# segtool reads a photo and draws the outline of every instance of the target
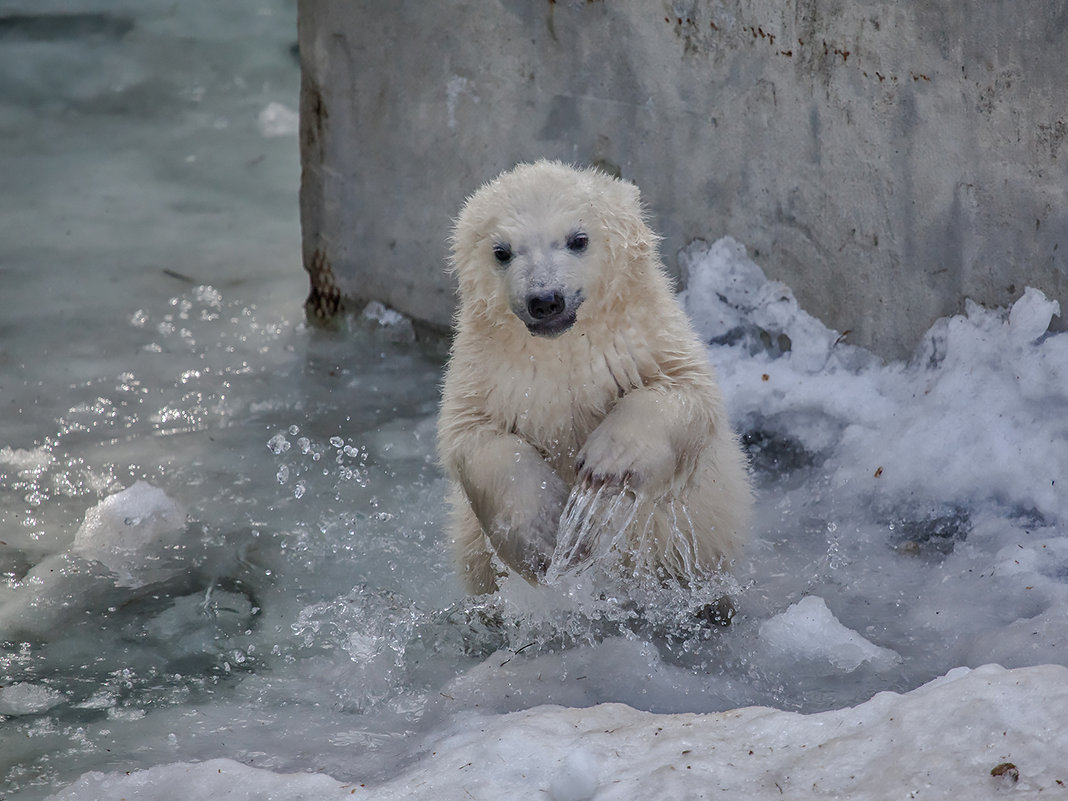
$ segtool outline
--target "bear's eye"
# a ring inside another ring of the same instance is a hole
[[[497,244],[493,246],[493,254],[499,264],[506,264],[510,262],[513,256],[511,249],[507,244]]]
[[[566,242],[567,248],[574,253],[580,253],[585,251],[589,243],[589,238],[584,232],[576,232],[568,235]]]

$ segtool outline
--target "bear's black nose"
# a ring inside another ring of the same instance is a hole
[[[528,295],[526,302],[529,315],[533,320],[544,320],[552,318],[563,312],[565,308],[565,300],[562,293],[558,291],[547,291]]]

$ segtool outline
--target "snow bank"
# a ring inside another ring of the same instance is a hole
[[[183,801],[188,798],[269,799],[282,800],[343,798],[464,800],[469,799],[546,798],[555,801],[654,799],[745,798],[985,799],[999,797],[1005,791],[1052,792],[1051,798],[1068,792],[1068,726],[1068,668],[1048,666],[1010,670],[990,665],[974,670],[958,669],[907,694],[882,693],[855,707],[806,715],[753,706],[717,714],[654,715],[615,703],[583,709],[544,707],[498,716],[463,715],[397,778],[379,785],[343,784],[321,775],[282,775],[224,760],[166,765],[134,773],[89,773],[51,798],[55,801],[126,798],[142,801]]]
[[[351,788],[326,776],[309,774],[282,774],[247,766],[229,759],[215,759],[200,763],[178,763],[130,773],[109,774],[97,772],[87,773],[65,790],[49,798],[76,801],[127,799],[141,801],[189,801],[193,799],[225,799],[235,801],[310,801],[351,796]]]

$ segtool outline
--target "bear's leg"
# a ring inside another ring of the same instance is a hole
[[[455,561],[466,591],[473,596],[494,592],[498,589],[497,578],[497,571],[492,562],[492,554],[481,526],[473,511],[467,498],[459,486],[455,486],[450,495],[451,510],[450,531],[451,544]]]
[[[568,486],[529,443],[514,435],[483,435],[469,439],[456,472],[474,515],[496,553],[508,567],[534,582],[545,573],[555,548],[560,518],[570,490]]]

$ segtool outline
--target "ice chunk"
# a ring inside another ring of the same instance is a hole
[[[686,279],[687,288],[679,296],[699,335],[706,341],[725,336],[743,326],[747,321],[746,312],[756,305],[756,295],[767,280],[761,269],[747,258],[744,245],[729,237],[724,237],[710,246],[698,240],[679,253],[679,265]]]
[[[415,340],[415,333],[413,323],[409,318],[377,301],[370,301],[364,308],[361,314],[361,319],[372,324],[388,341],[401,342],[410,342]]]
[[[825,659],[840,670],[851,672],[866,662],[885,667],[901,660],[895,651],[875,645],[856,632],[841,624],[829,609],[823,599],[816,596],[807,596],[778,615],[764,622],[760,627],[760,637],[775,649],[797,657],[814,660]]]
[[[1041,291],[1028,286],[1024,293],[1011,308],[1008,319],[1013,339],[1022,344],[1032,343],[1048,331],[1052,316],[1060,316],[1060,307],[1057,301],[1048,299]]]
[[[279,102],[271,102],[261,111],[257,118],[257,126],[261,134],[265,137],[270,138],[296,135],[299,129],[299,113]]]
[[[170,547],[179,544],[186,529],[186,515],[183,509],[161,490],[143,481],[138,481],[127,489],[108,497],[87,511],[83,522],[75,536],[72,552],[86,559],[104,564],[117,578],[116,585],[122,587],[137,587],[167,578],[174,574],[174,568],[163,558]]]
[[[42,470],[52,462],[53,457],[47,448],[39,447],[32,449],[26,449],[3,447],[0,451],[0,464],[10,465],[20,471]]]
[[[65,697],[62,693],[42,685],[38,685],[26,682],[18,682],[5,687],[0,687],[0,715],[15,716],[38,714],[46,711],[65,701]]]
[[[187,529],[185,511],[161,490],[140,480],[129,488],[108,497],[88,510],[70,548],[42,559],[13,587],[14,591],[6,598],[0,598],[0,636],[11,637],[15,633],[32,637],[51,637],[61,632],[64,626],[86,610],[116,603],[125,593],[116,593],[116,588],[135,590],[146,585],[167,581],[188,571],[189,565],[183,560],[182,541]]]

